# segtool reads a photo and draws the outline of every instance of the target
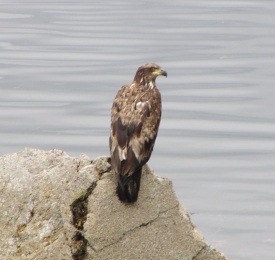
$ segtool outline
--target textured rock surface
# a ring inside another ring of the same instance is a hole
[[[83,155],[79,158],[72,158],[60,150],[43,151],[31,148],[27,148],[17,153],[5,155],[0,158],[0,229],[1,236],[0,243],[0,259],[72,259],[76,260],[89,259],[177,259],[210,260],[226,259],[223,255],[204,242],[201,234],[193,225],[186,210],[179,203],[173,191],[171,181],[157,176],[146,166],[143,171],[140,193],[137,203],[130,205],[122,204],[115,195],[115,179],[110,170],[109,158],[105,157],[96,158],[92,163],[87,156]]]

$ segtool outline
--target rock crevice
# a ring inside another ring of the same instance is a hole
[[[88,189],[81,192],[77,196],[77,197],[70,206],[70,208],[72,215],[72,223],[75,228],[79,230],[83,230],[84,223],[86,222],[88,211],[88,199],[92,192],[95,188],[97,184],[97,182],[93,182],[88,188]]]

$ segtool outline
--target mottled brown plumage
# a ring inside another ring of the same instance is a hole
[[[155,84],[156,77],[160,75],[167,76],[167,73],[154,63],[150,63],[139,67],[132,83],[128,85],[123,86],[118,92],[113,103],[111,114],[110,153],[111,151],[111,166],[117,177],[118,184],[117,189],[117,195],[121,201],[131,203],[137,200],[139,190],[142,167],[150,158],[156,138],[161,117],[161,96]]]

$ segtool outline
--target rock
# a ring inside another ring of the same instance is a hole
[[[194,227],[187,212],[177,199],[173,191],[172,184],[170,180],[156,176],[148,166],[144,166],[138,202],[131,205],[121,203],[115,194],[115,177],[110,170],[110,158],[100,157],[91,162],[86,155],[81,155],[79,159],[70,157],[64,152],[58,150],[44,151],[30,148],[26,148],[20,152],[0,157],[0,231],[1,235],[0,246],[0,259],[71,259],[75,260],[100,259],[165,259],[222,260],[226,259],[224,255],[214,249],[204,241],[202,234]]]

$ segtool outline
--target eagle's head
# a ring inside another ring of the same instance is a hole
[[[134,80],[136,82],[140,85],[142,85],[150,88],[154,88],[155,86],[155,81],[157,77],[157,76],[161,75],[167,77],[167,73],[166,71],[161,69],[161,67],[156,64],[152,63],[148,63],[139,67],[136,73]]]

